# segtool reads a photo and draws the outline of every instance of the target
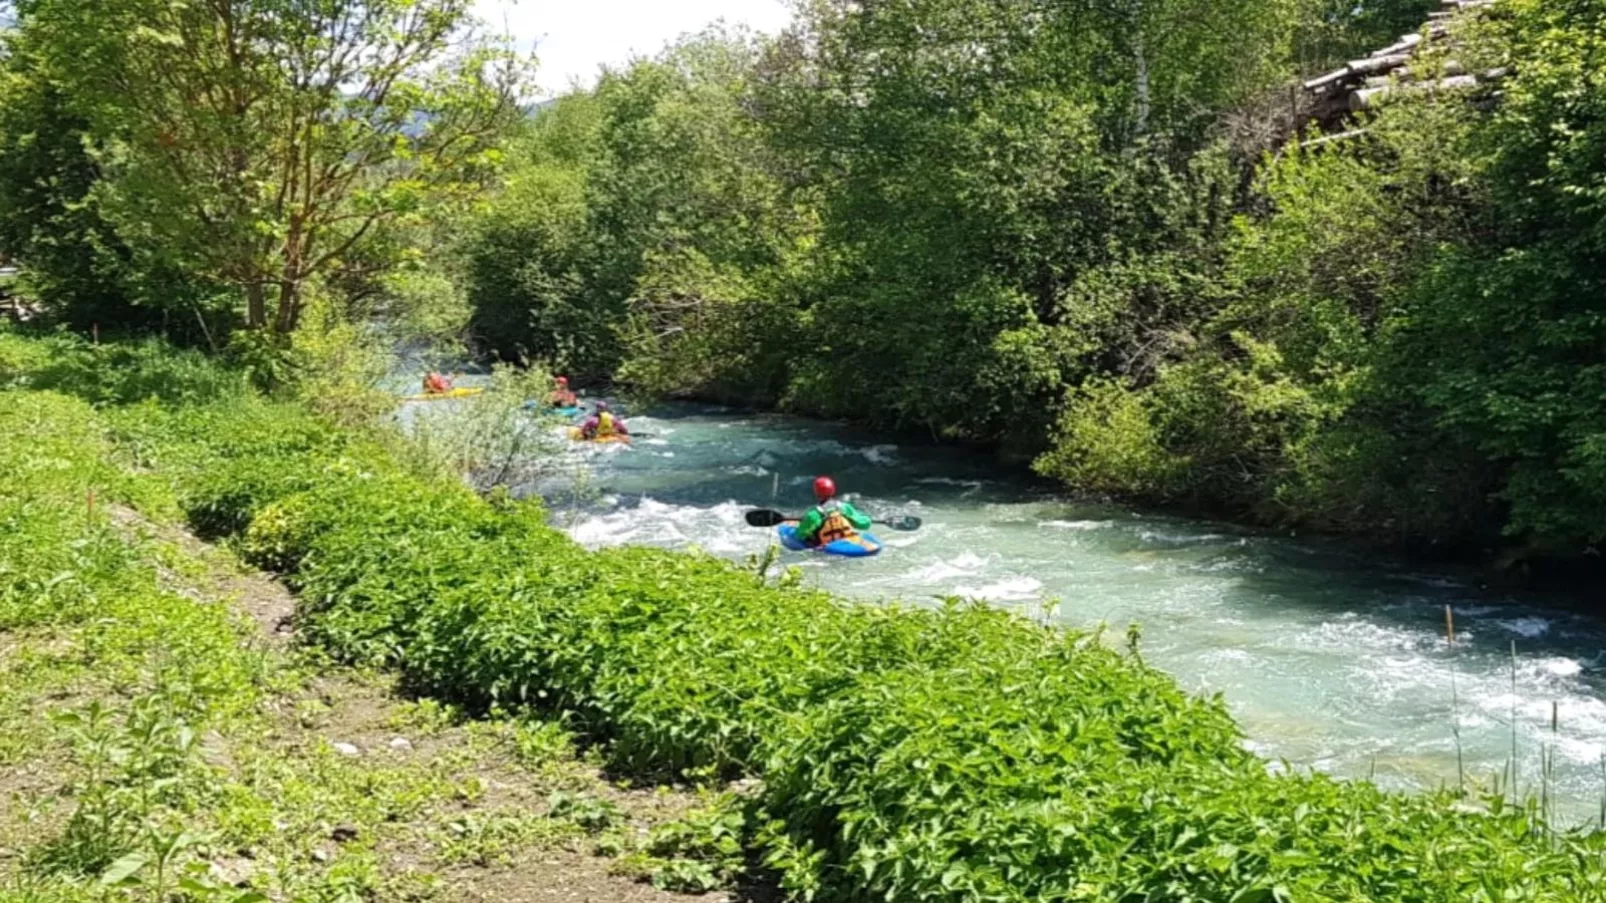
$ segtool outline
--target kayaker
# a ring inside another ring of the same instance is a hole
[[[431,371],[423,378],[423,390],[425,394],[435,395],[448,393],[452,388],[452,381],[439,372]]]
[[[575,393],[569,389],[568,380],[563,376],[556,376],[555,381],[556,386],[549,398],[549,406],[556,408],[574,407],[578,405],[578,399]]]
[[[624,421],[616,417],[611,411],[607,402],[601,401],[596,403],[595,413],[581,425],[579,434],[581,439],[590,440],[609,438],[616,435],[629,436],[629,431]]]
[[[868,530],[872,525],[872,519],[857,510],[851,503],[836,499],[837,489],[832,477],[822,476],[814,480],[813,488],[818,503],[801,518],[795,532],[798,540],[811,547],[823,545],[856,535],[858,531]]]

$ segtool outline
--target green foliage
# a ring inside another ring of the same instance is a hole
[[[87,123],[67,110],[61,94],[37,78],[22,55],[7,58],[0,104],[0,252],[28,269],[25,291],[37,298],[51,315],[80,329],[88,329],[96,322],[121,326],[151,325],[150,311],[136,308],[133,274],[126,248],[88,200],[98,174],[83,145]]]
[[[1463,54],[1478,65],[1512,68],[1501,107],[1490,115],[1476,114],[1458,97],[1423,97],[1388,107],[1368,122],[1365,139],[1314,150],[1288,149],[1265,167],[1259,186],[1270,213],[1238,218],[1224,274],[1224,299],[1199,329],[1201,340],[1148,380],[1120,390],[1085,388],[1063,415],[1057,444],[1038,468],[1075,484],[1159,499],[1190,501],[1269,521],[1367,533],[1397,540],[1489,545],[1505,540],[1530,555],[1579,556],[1602,541],[1601,382],[1589,351],[1603,342],[1597,300],[1602,280],[1598,192],[1602,139],[1588,112],[1600,92],[1585,90],[1587,61],[1603,47],[1600,19],[1519,4],[1467,31]]]
[[[1424,1],[1089,5],[940,0],[867,9],[829,2],[803,4],[797,28],[766,44],[705,35],[564,99],[534,127],[505,196],[477,231],[476,314],[492,347],[534,354],[647,392],[733,399],[1004,445],[1073,487],[1187,505],[1242,518],[1470,549],[1509,543],[1531,554],[1586,555],[1602,541],[1601,380],[1589,351],[1600,344],[1600,225],[1599,18],[1527,2],[1453,21],[1454,46],[1431,42],[1412,66],[1510,71],[1498,98],[1421,92],[1366,116],[1353,140],[1304,144],[1267,88],[1361,54],[1422,24]]]
[[[511,164],[504,188],[484,215],[476,219],[467,250],[472,333],[505,358],[533,358],[576,373],[600,371],[618,361],[609,339],[609,318],[615,309],[591,303],[583,291],[581,272],[589,254],[585,202],[588,160],[593,153],[601,110],[592,98],[582,95],[561,98],[538,114],[524,136],[510,147]]]
[[[745,36],[712,32],[686,39],[659,57],[606,75],[594,93],[567,96],[539,115],[526,140],[514,150],[509,185],[479,226],[471,251],[475,332],[503,355],[539,359],[581,377],[608,376],[628,360],[623,377],[651,391],[699,390],[773,396],[784,355],[775,348],[790,318],[786,310],[768,302],[813,226],[806,212],[785,202],[770,150],[746,106],[760,45]]]
[[[242,299],[245,325],[287,334],[299,326],[308,283],[395,262],[376,258],[384,231],[429,209],[473,195],[499,160],[496,143],[518,110],[523,76],[521,63],[474,32],[467,6],[455,0],[383,0],[361,3],[309,4],[271,0],[224,6],[172,4],[158,0],[26,0],[15,4],[14,69],[61,109],[67,126],[81,130],[83,150],[94,166],[93,183],[79,198],[89,206],[77,233],[106,223],[140,277],[168,272],[212,290],[165,300],[177,311],[203,306],[231,314]],[[80,255],[94,246],[76,241]]]
[[[589,833],[597,834],[615,825],[620,819],[622,814],[616,805],[609,801],[592,795],[558,792],[548,800],[548,813],[550,818],[569,821]]]
[[[748,802],[732,794],[720,794],[674,820],[656,826],[651,830],[645,846],[646,852],[657,860],[649,875],[652,885],[661,889],[692,893],[703,893],[729,884],[745,873],[747,844],[754,839],[748,820]]]
[[[41,342],[1,332],[0,381],[63,392],[97,404],[128,404],[152,398],[168,402],[199,403],[244,396],[247,387],[245,376],[225,363],[196,351],[178,351],[165,341],[153,340],[94,344],[60,333]]]
[[[744,570],[711,558],[643,549],[587,552],[541,522],[539,510],[482,500],[458,481],[420,478],[378,446],[284,406],[238,403],[162,413],[147,410],[125,428],[145,459],[176,484],[191,516],[244,529],[247,555],[285,570],[301,595],[303,635],[343,658],[396,665],[411,688],[482,711],[497,707],[561,714],[623,774],[760,777],[750,801],[724,803],[659,832],[648,844],[660,884],[694,889],[735,866],[732,838],[754,846],[791,892],[803,898],[1044,899],[1435,900],[1590,899],[1601,890],[1600,835],[1552,833],[1527,809],[1491,804],[1486,812],[1449,794],[1403,796],[1311,775],[1274,773],[1248,752],[1219,699],[1193,699],[1134,654],[1109,648],[1100,635],[1067,634],[991,608],[953,603],[935,610],[852,605],[809,590],[766,586]],[[551,817],[602,833],[618,818],[600,798],[573,793],[551,800]],[[492,852],[514,826],[465,832]]]
[[[538,401],[548,398],[556,387],[552,377],[539,367],[518,367],[503,364],[495,366],[485,393],[449,406],[439,406],[420,412],[413,422],[405,449],[415,470],[447,477],[462,476],[480,493],[526,487],[562,466],[563,434],[555,428],[569,421],[545,411]]]
[[[0,491],[0,767],[7,778],[6,805],[0,807],[0,846],[6,850],[0,900],[63,903],[264,903],[268,900],[430,899],[444,882],[431,869],[450,870],[454,888],[474,879],[473,866],[501,866],[585,835],[577,821],[599,807],[616,823],[625,819],[596,800],[606,789],[594,770],[576,761],[571,735],[555,724],[531,718],[469,722],[451,708],[426,702],[397,713],[390,728],[419,739],[417,748],[370,748],[361,756],[347,756],[319,738],[349,736],[354,708],[367,717],[388,704],[384,690],[265,639],[256,624],[238,625],[241,564],[222,550],[198,548],[171,524],[179,515],[156,463],[189,481],[197,475],[174,444],[157,450],[127,433],[116,443],[105,420],[158,421],[159,430],[215,427],[220,419],[160,420],[171,412],[146,403],[111,412],[56,393],[8,389],[0,406],[0,455],[9,463]],[[47,363],[60,343],[0,335],[0,358],[7,367]],[[527,805],[556,790],[585,799],[572,819],[552,819]],[[216,446],[223,449],[271,425],[268,417],[235,409],[252,421]],[[496,804],[485,801],[488,773],[513,794]],[[427,854],[396,864],[388,851],[403,843]],[[314,422],[294,411],[303,431]],[[531,770],[520,775],[509,754]]]

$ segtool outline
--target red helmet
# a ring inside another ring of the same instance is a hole
[[[813,486],[815,495],[819,501],[825,501],[834,497],[837,493],[837,489],[833,480],[829,477],[825,476],[821,476],[815,480]]]
[[[557,376],[555,379],[556,384],[563,386],[567,386],[568,382],[567,378],[563,376]]]

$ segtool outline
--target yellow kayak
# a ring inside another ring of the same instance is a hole
[[[481,394],[486,390],[482,387],[459,387],[440,393],[430,393],[405,396],[402,400],[408,402],[432,401],[475,396]]]
[[[575,441],[602,444],[630,444],[631,440],[628,435],[616,434],[587,439],[583,437],[579,427],[569,428],[569,437]]]

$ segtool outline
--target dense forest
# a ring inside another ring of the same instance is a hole
[[[535,106],[527,92],[529,63],[473,30],[466,2],[280,3],[24,0],[8,38],[0,110],[0,250],[23,267],[21,291],[43,315],[77,327],[151,329],[249,361],[266,381],[349,363],[375,327],[551,367],[641,393],[721,399],[996,446],[1070,487],[1263,522],[1525,558],[1593,556],[1606,527],[1606,8],[1594,3],[1506,0],[1460,12],[1413,57],[1413,68],[1507,73],[1493,88],[1408,91],[1322,131],[1298,83],[1421,27],[1437,4],[1415,0],[1124,0],[944,0],[800,3],[793,27],[775,38],[712,30],[604,75],[596,85]]]

